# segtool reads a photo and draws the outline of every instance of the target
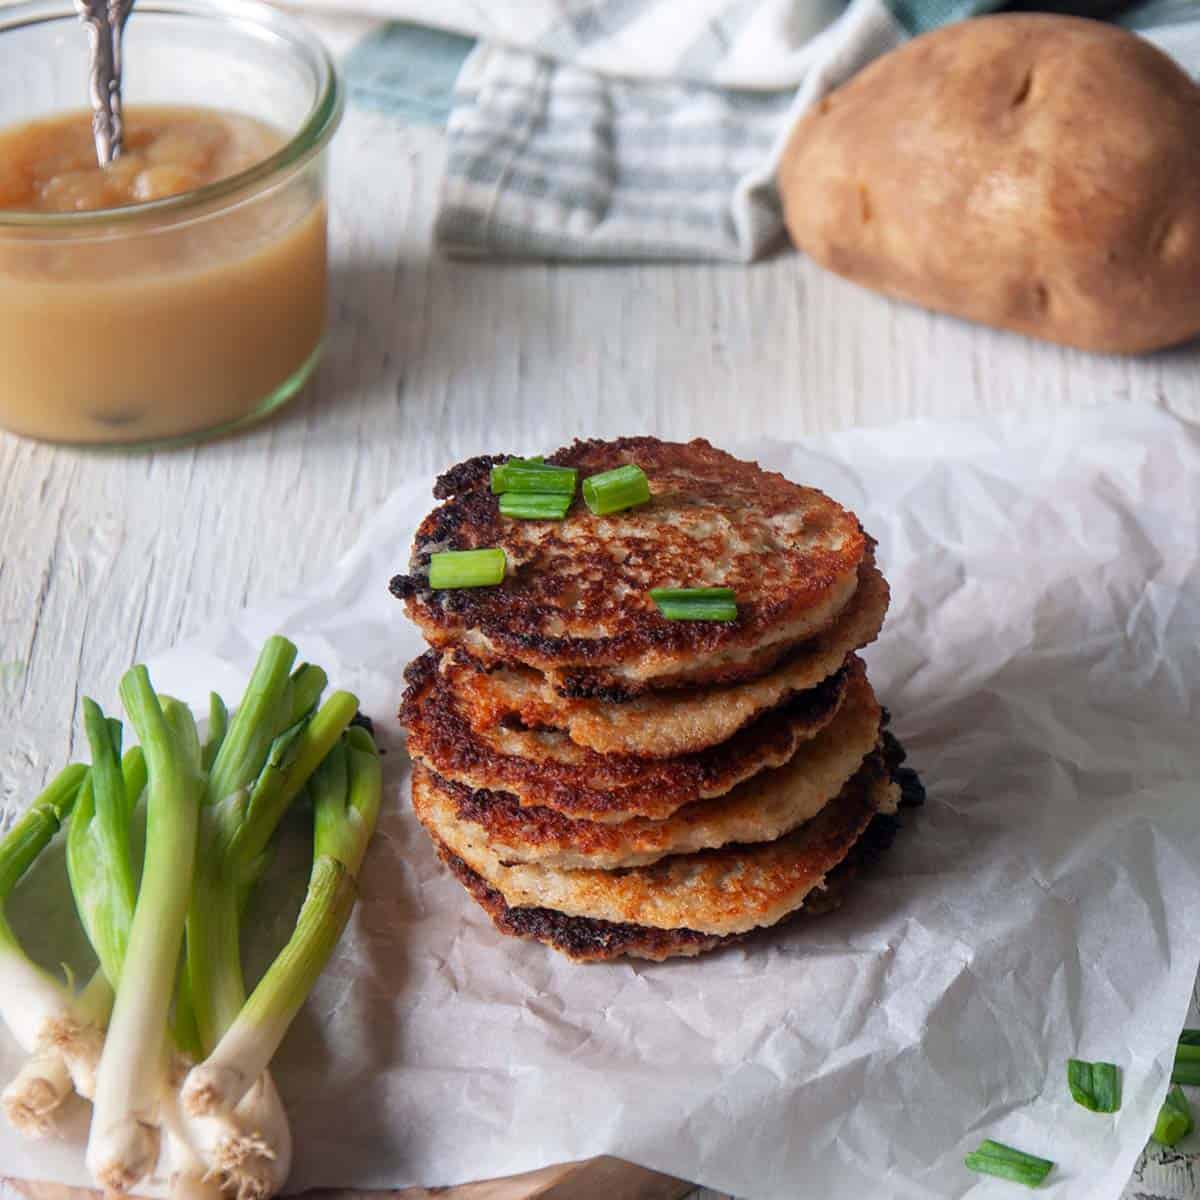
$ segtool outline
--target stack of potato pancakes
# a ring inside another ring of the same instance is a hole
[[[625,466],[644,472],[649,500],[597,516],[576,490],[561,520],[502,516],[493,468],[511,462],[502,456],[468,460],[439,479],[433,494],[442,501],[417,530],[409,572],[390,583],[432,647],[409,666],[402,716],[413,761],[413,806],[444,862],[503,932],[546,943],[578,960],[696,955],[797,914],[829,912],[865,862],[891,843],[898,803],[919,803],[921,785],[903,760],[856,651],[877,638],[890,596],[859,520],[828,497],[697,441],[686,444],[631,438],[577,443],[547,458],[544,464],[577,469],[579,484]],[[486,547],[502,562],[503,579],[489,586],[431,586],[431,566]],[[651,589],[730,589],[737,616],[690,620],[688,613],[709,611],[708,592],[660,603]]]

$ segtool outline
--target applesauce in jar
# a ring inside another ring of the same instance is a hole
[[[84,443],[147,443],[219,430],[265,412],[297,390],[316,361],[325,320],[326,224],[321,159],[300,162],[236,188],[237,178],[275,156],[287,139],[270,125],[237,113],[187,107],[131,107],[126,111],[123,155],[106,168],[97,166],[89,113],[71,112],[0,131],[0,427],[49,441]]]

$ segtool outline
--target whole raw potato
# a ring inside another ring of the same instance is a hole
[[[1200,89],[1166,56],[1139,37],[1099,22],[1067,17],[1010,14],[965,21],[921,37],[877,61],[802,117],[785,150],[778,177],[792,240],[822,265],[858,283],[927,307],[1064,344],[1097,351],[1138,354],[1200,334]]]

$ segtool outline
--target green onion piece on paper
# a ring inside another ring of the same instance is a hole
[[[503,494],[499,499],[499,511],[503,516],[520,519],[561,520],[565,517],[573,498],[571,494],[533,493],[516,491]]]
[[[977,1150],[966,1155],[965,1164],[970,1170],[1015,1182],[1034,1188],[1042,1183],[1054,1166],[1052,1161],[1040,1158],[988,1139],[983,1142]]]
[[[1070,1059],[1067,1064],[1068,1082],[1071,1094],[1076,1103],[1091,1111],[1099,1113],[1113,1113],[1120,1109],[1120,1089],[1118,1068],[1113,1064]]]
[[[1181,1058],[1177,1052],[1171,1077],[1172,1083],[1181,1084],[1188,1086],[1200,1086],[1200,1061],[1192,1059]]]
[[[650,498],[648,479],[640,467],[630,464],[588,477],[583,482],[583,497],[589,509],[594,515],[601,516],[625,510],[648,502]]]
[[[502,547],[472,550],[434,553],[430,559],[429,585],[434,589],[465,588],[497,585],[503,581],[506,568],[506,556]]]
[[[1193,1086],[1200,1085],[1200,1030],[1185,1028],[1179,1036],[1171,1079],[1172,1083]]]
[[[1191,1108],[1180,1086],[1175,1086],[1167,1092],[1150,1139],[1164,1146],[1173,1147],[1193,1129],[1193,1122]]]
[[[733,590],[729,588],[714,587],[689,589],[675,588],[661,588],[651,589],[649,594],[664,619],[670,620],[730,622],[736,620],[738,615]]]
[[[573,496],[576,490],[578,475],[578,469],[548,465],[538,460],[513,459],[491,468],[490,483],[492,492],[497,494],[510,493],[546,493]]]

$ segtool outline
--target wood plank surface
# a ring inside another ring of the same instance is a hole
[[[322,1189],[304,1193],[304,1200],[431,1200],[434,1196],[441,1200],[682,1200],[686,1197],[702,1198],[689,1183],[609,1157],[601,1157],[580,1163],[565,1164],[522,1175],[448,1188],[418,1188],[399,1191],[354,1191],[338,1189]],[[52,1184],[0,1180],[0,1187],[6,1186],[20,1200],[99,1200],[101,1192]],[[704,1192],[704,1196],[718,1200],[716,1193]]]
[[[228,612],[304,586],[337,557],[369,514],[398,482],[485,450],[541,451],[579,436],[646,432],[679,439],[703,434],[719,443],[766,435],[787,439],[856,425],[1125,402],[1156,402],[1191,420],[1200,419],[1200,348],[1196,345],[1138,360],[1096,357],[970,326],[873,296],[789,254],[748,269],[707,265],[568,266],[454,263],[432,253],[429,236],[443,146],[437,132],[405,127],[380,114],[351,109],[334,147],[332,181],[332,321],[325,360],[312,387],[277,418],[246,434],[211,444],[150,454],[79,452],[0,436],[0,811],[35,793],[55,767],[78,753],[76,712],[83,693],[112,703],[121,671]],[[400,1193],[465,1200],[664,1200],[687,1193],[682,1183],[604,1160],[446,1191]],[[31,1200],[76,1200],[82,1193],[10,1182],[8,1187]]]

